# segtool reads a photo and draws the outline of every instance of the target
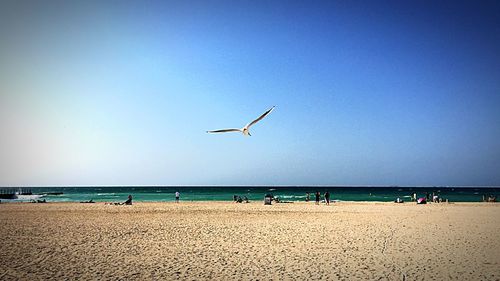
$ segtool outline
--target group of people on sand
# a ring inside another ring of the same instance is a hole
[[[238,203],[249,203],[249,199],[245,195],[242,199],[242,197],[238,195],[233,195],[233,202]]]
[[[497,202],[497,197],[494,195],[488,195],[490,196],[483,195],[482,200],[484,202]]]
[[[128,195],[128,199],[124,202],[106,202],[105,205],[132,205],[132,195]],[[92,199],[91,200],[82,202],[80,203],[94,203]]]
[[[105,205],[132,205],[132,201],[133,201],[132,195],[128,195],[128,199],[124,202],[106,202]],[[180,199],[180,194],[177,190],[175,193],[175,202],[178,203],[179,203]],[[79,203],[94,203],[94,201],[92,199],[88,201],[83,201]],[[248,199],[247,200],[248,202]]]
[[[412,202],[416,202],[418,204],[425,204],[428,202],[438,203],[442,203],[443,202],[443,198],[439,196],[439,193],[437,193],[433,192],[431,196],[431,194],[427,192],[425,195],[425,197],[417,198],[417,194],[415,193],[412,194],[411,199]],[[448,202],[447,199],[446,202]]]
[[[323,196],[324,198],[324,202],[328,205],[330,204],[330,200],[331,196],[329,192],[330,191],[326,191]],[[318,206],[321,200],[321,193],[318,191],[316,191],[315,194],[315,204]],[[305,201],[308,202],[310,201],[310,192],[306,192],[306,197]]]

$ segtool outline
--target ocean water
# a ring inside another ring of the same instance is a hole
[[[326,191],[330,192],[333,201],[372,201],[389,202],[394,201],[398,196],[406,201],[410,201],[412,193],[416,193],[418,197],[425,197],[426,193],[435,193],[451,202],[482,202],[482,195],[500,195],[500,187],[377,187],[361,187],[339,186],[329,187],[297,186],[169,186],[94,186],[92,187],[30,187],[32,193],[36,195],[58,192],[62,192],[62,195],[46,195],[42,197],[48,202],[78,202],[92,199],[96,202],[124,202],[129,194],[133,196],[134,201],[164,202],[175,201],[175,191],[180,192],[180,201],[233,201],[233,195],[245,196],[252,201],[262,201],[265,195],[270,193],[284,201],[305,201],[306,192],[310,192],[311,201],[314,201],[314,192],[319,191],[322,195]],[[29,201],[31,197],[24,197],[24,201]],[[4,202],[21,200],[1,200]]]

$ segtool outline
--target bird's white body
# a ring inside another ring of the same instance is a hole
[[[243,135],[247,136],[251,136],[247,127],[243,127],[245,128],[242,128],[242,131]]]
[[[254,125],[256,123],[261,120],[269,114],[275,107],[274,105],[273,107],[268,110],[263,114],[256,119],[249,123],[247,125],[240,129],[225,129],[217,130],[207,131],[207,133],[215,133],[234,132],[240,132],[245,136],[251,136],[251,135],[249,131],[250,126]]]

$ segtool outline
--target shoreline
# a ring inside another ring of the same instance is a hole
[[[329,191],[332,199],[338,201],[357,201],[392,202],[398,197],[408,202],[415,193],[418,198],[436,195],[445,202],[447,198],[450,202],[480,202],[490,196],[494,197],[500,193],[500,189],[496,188],[479,189],[475,188],[420,188],[370,187],[349,188],[345,187],[336,187],[322,188],[303,186],[283,187],[273,186],[273,188],[260,186],[254,187],[235,187],[229,188],[221,186],[209,187],[169,187],[161,186],[159,187],[74,187],[51,188],[33,187],[30,191],[33,195],[20,195],[19,199],[27,201],[31,199],[45,199],[49,201],[69,201],[78,202],[92,200],[99,202],[125,201],[128,195],[132,195],[135,202],[163,202],[174,201],[176,191],[180,192],[181,200],[198,201],[232,201],[234,195],[239,195],[257,201],[263,200],[265,195],[269,193],[282,200],[296,202],[305,201],[308,192],[314,202],[314,193],[317,191],[321,193],[321,200],[325,191]],[[14,195],[11,189],[10,194]]]
[[[406,201],[402,203],[396,203],[393,201],[356,201],[332,200],[329,205],[346,204],[379,204],[402,205],[441,205],[464,204],[495,205],[500,202],[483,202],[457,201],[436,203],[432,202],[428,202],[425,204],[417,204],[416,202]],[[264,206],[264,200],[259,201],[251,199],[249,203],[237,203],[231,200],[180,200],[180,203],[198,203],[202,204],[219,203],[229,203],[239,205],[253,204],[260,203]],[[86,204],[90,205],[95,204],[102,204],[118,202],[123,202],[124,200],[120,201],[94,201],[94,203],[85,203],[74,201],[47,201],[42,204]],[[141,204],[177,204],[175,200],[163,201],[142,201],[134,200],[132,205]],[[288,205],[293,204],[316,205],[314,201],[304,202],[306,201],[286,201],[278,203],[274,202],[271,205]],[[33,202],[18,200],[0,199],[0,204],[36,204]],[[318,205],[326,205],[323,201]]]

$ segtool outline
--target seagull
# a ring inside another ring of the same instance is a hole
[[[249,131],[250,126],[254,125],[256,123],[261,120],[269,114],[275,107],[274,105],[273,107],[268,110],[259,117],[256,119],[252,121],[242,128],[240,129],[235,129],[237,128],[231,129],[227,129],[215,130],[207,131],[207,133],[215,133],[234,132],[239,132],[243,133],[243,135],[247,136],[251,136],[250,132]]]

